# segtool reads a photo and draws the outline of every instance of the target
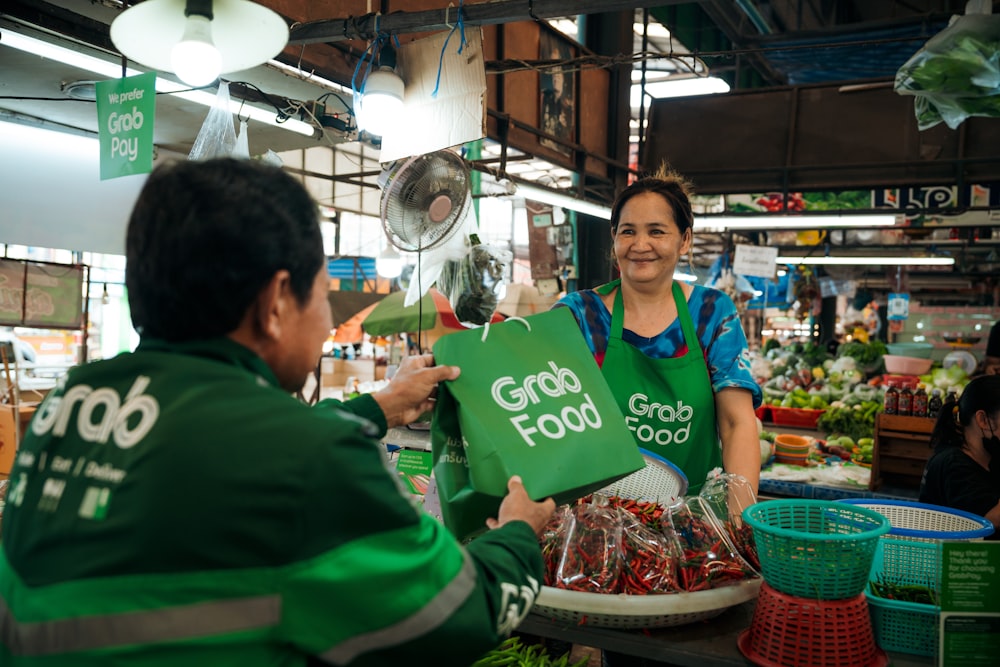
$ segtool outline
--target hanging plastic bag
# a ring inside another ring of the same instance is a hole
[[[196,138],[189,156],[190,160],[206,160],[218,157],[231,157],[235,148],[237,141],[230,104],[230,97],[228,83],[222,82],[219,86],[215,101],[206,118]]]
[[[1000,16],[990,15],[988,3],[975,6],[970,2],[968,14],[953,17],[947,27],[932,38],[897,71],[894,87],[896,93],[915,96],[915,113],[920,131],[932,127],[943,121],[953,130],[969,116],[1000,117]]]
[[[469,238],[470,246],[461,261],[449,261],[444,264],[437,281],[438,289],[448,298],[459,321],[466,326],[481,326],[489,322],[499,303],[499,294],[503,279],[505,269],[512,259],[511,253],[481,243],[477,234],[471,234]]]
[[[594,593],[616,593],[622,558],[621,550],[622,522],[617,510],[610,506],[604,496],[594,495],[592,502],[573,506],[566,522],[559,548],[559,561],[557,565],[553,585],[558,588]]]
[[[236,143],[232,155],[232,157],[240,159],[249,159],[250,157],[248,138],[248,122],[240,118],[239,131]]]
[[[742,476],[730,473],[717,472],[710,474],[699,495],[725,530],[737,550],[755,570],[760,571],[760,564],[751,527],[743,521],[742,514],[743,510],[757,502],[756,494],[751,484]]]

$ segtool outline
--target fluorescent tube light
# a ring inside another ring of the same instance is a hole
[[[111,62],[67,48],[5,29],[0,46],[8,46],[42,57],[96,73],[111,79],[116,79],[122,76],[121,64]],[[244,104],[240,110],[241,100],[230,100],[230,111],[234,114],[247,115],[255,120],[307,136],[313,136],[316,132],[315,127],[296,119],[290,119],[279,123],[274,109],[268,110],[249,104]],[[210,108],[214,106],[216,99],[216,93],[203,90],[188,90],[187,86],[157,76],[156,87],[157,92],[167,93]],[[124,76],[135,76],[143,72],[132,68],[126,68]]]
[[[691,274],[678,271],[675,271],[672,277],[676,280],[687,282],[695,282],[698,280],[698,276]]]
[[[894,257],[880,256],[798,256],[778,256],[774,261],[778,264],[788,264],[795,265],[799,264],[820,265],[881,265],[922,266],[953,265],[956,261],[951,257],[912,257],[898,256]]]
[[[824,216],[816,215],[794,216],[761,216],[748,217],[696,216],[694,220],[694,231],[737,229],[757,229],[761,230],[780,229],[815,229],[885,227],[894,226],[896,222],[896,215],[858,215]]]
[[[612,211],[610,207],[601,205],[573,197],[569,195],[524,183],[516,183],[516,194],[527,199],[565,208],[596,217],[610,220]]]

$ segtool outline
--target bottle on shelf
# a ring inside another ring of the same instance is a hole
[[[884,397],[884,403],[883,410],[885,414],[892,415],[897,414],[898,408],[899,391],[898,390],[895,382],[889,381]]]
[[[934,387],[928,400],[927,417],[936,419],[939,415],[942,408],[943,403],[940,389]]]
[[[949,387],[944,403],[952,403],[957,401],[957,395],[955,387]]]
[[[913,394],[912,401],[912,416],[919,417],[927,417],[929,399],[928,398],[924,383],[919,383],[916,390]]]
[[[897,414],[901,416],[912,416],[913,392],[909,387],[904,385],[902,389],[899,392],[897,408]]]

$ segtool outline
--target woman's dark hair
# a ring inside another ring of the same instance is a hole
[[[689,181],[663,164],[656,173],[638,179],[623,190],[616,199],[612,207],[611,224],[612,231],[616,231],[619,223],[622,209],[627,201],[633,197],[642,193],[651,192],[662,196],[670,206],[673,212],[673,216],[681,234],[693,227],[693,217],[690,199],[692,192],[692,187]]]
[[[949,401],[944,404],[935,424],[930,441],[931,446],[937,451],[953,447],[962,447],[964,440],[963,429],[972,424],[976,413],[981,410],[995,420],[1000,412],[1000,375],[979,376],[970,381],[957,401]]]
[[[290,287],[301,304],[308,301],[316,275],[325,260],[316,204],[302,185],[279,168],[253,161],[225,158],[202,161],[177,161],[158,166],[148,178],[133,209],[128,226],[126,244],[126,283],[133,324],[142,335],[178,342],[227,334],[236,328],[262,289],[281,268],[290,271]]]

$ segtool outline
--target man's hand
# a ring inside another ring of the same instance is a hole
[[[433,355],[424,354],[404,357],[395,375],[386,387],[372,395],[384,413],[389,428],[405,425],[414,421],[422,414],[433,409],[438,382],[456,379],[460,373],[460,368],[453,366],[434,366]]]
[[[543,529],[554,513],[555,504],[552,498],[548,498],[540,502],[535,502],[530,499],[524,487],[520,477],[515,475],[508,482],[508,493],[502,502],[496,519],[492,518],[487,519],[486,524],[491,529],[497,528],[510,521],[522,520],[528,523],[537,535],[541,535]]]

